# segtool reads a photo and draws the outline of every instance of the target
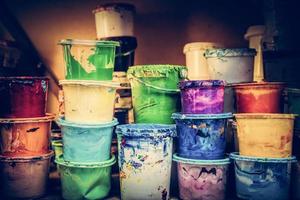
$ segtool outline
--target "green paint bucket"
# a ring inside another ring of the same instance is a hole
[[[134,66],[129,68],[127,72],[127,76],[131,84],[132,92],[132,97],[134,113],[134,118],[136,123],[152,123],[169,124],[173,124],[174,122],[171,118],[172,113],[179,112],[181,107],[180,98],[180,90],[178,89],[178,85],[179,81],[187,76],[187,69],[185,66],[167,65],[143,65],[139,66]]]
[[[52,145],[52,149],[53,149],[55,153],[55,157],[56,159],[60,157],[63,153],[63,143],[61,139],[59,140],[52,140],[51,145]]]
[[[112,75],[114,70],[115,56],[115,50],[118,45],[119,47],[119,42],[111,41],[84,40],[77,40],[68,39],[59,41],[59,44],[62,45],[63,49],[64,58],[66,66],[65,69],[65,79],[82,80],[112,80]]]
[[[115,158],[116,157],[112,155],[111,159],[103,162],[91,163],[87,164],[76,162],[70,162],[64,161],[62,156],[55,160],[58,165],[61,179],[62,189],[62,197],[65,199],[79,200],[80,199],[91,199],[89,200],[98,199],[102,199],[108,195],[111,187],[111,166],[116,162]]]

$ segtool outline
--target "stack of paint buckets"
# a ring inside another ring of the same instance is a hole
[[[111,153],[111,147],[112,135],[114,126],[118,124],[117,120],[113,118],[116,90],[120,84],[112,82],[114,67],[115,53],[115,49],[120,43],[111,41],[73,40],[68,39],[59,41],[63,48],[64,59],[66,64],[65,76],[66,80],[61,80],[59,85],[62,85],[64,96],[64,104],[65,116],[58,119],[57,122],[61,127],[63,142],[63,155],[57,158],[56,161],[60,174],[62,186],[62,195],[64,199],[100,199],[106,197],[110,191],[111,183],[111,166],[116,162],[114,157]]]
[[[48,88],[48,78],[40,77],[0,77],[0,101],[1,103],[0,114],[0,191],[1,197],[5,199],[30,199],[42,197],[46,192],[50,161],[53,153],[50,149],[50,132],[51,122],[56,117],[52,114],[46,114],[46,107]]]

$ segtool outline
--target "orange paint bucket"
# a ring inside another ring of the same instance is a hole
[[[283,88],[283,83],[267,82],[256,82],[258,83],[236,84],[235,83],[234,88],[236,95],[236,105],[238,113],[281,113],[282,92]]]
[[[44,117],[34,118],[0,118],[0,154],[4,156],[14,157],[23,156],[35,156],[43,154],[49,152],[50,140],[50,134],[51,122],[56,116],[52,114],[48,114]]]

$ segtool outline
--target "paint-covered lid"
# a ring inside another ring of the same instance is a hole
[[[283,88],[285,84],[281,82],[267,82],[261,81],[263,82],[258,82],[242,83],[235,83],[230,85],[232,86],[236,89],[241,89],[258,88],[279,88],[283,89]]]
[[[127,76],[128,78],[135,77],[168,77],[171,72],[177,72],[180,78],[183,79],[187,77],[187,67],[185,66],[174,65],[162,64],[159,64],[155,65],[141,65],[129,67],[128,71],[127,72]]]
[[[110,159],[106,161],[101,162],[87,163],[74,162],[66,161],[63,159],[63,155],[61,155],[57,158],[55,159],[55,163],[56,163],[63,166],[75,168],[100,168],[109,167],[116,163],[116,160],[114,155],[112,154]]]
[[[57,115],[53,114],[47,113],[46,116],[42,117],[28,118],[0,118],[0,124],[3,123],[32,123],[45,122],[49,122],[54,120],[56,116]]]
[[[120,83],[119,82],[107,81],[103,81],[87,80],[60,80],[59,83],[59,85],[74,85],[91,86],[102,86],[107,87],[118,88],[120,87]]]
[[[226,83],[222,80],[193,80],[191,81],[180,81],[179,83],[179,87],[180,89],[191,88],[199,88],[218,87],[224,87]]]
[[[118,134],[125,135],[123,136],[140,137],[166,137],[170,136],[172,137],[176,136],[176,127],[175,125],[155,124],[128,124],[124,125],[118,125],[115,132]]]
[[[225,46],[219,43],[209,42],[193,42],[191,43],[187,43],[184,47],[183,52],[185,55],[188,51],[203,50],[214,48],[221,48]]]
[[[293,114],[285,114],[269,113],[237,113],[239,114],[234,114],[234,117],[237,119],[294,119],[294,118],[299,115]]]
[[[187,119],[228,119],[233,117],[232,113],[228,113],[214,114],[187,114],[177,113],[173,113],[171,117],[173,119],[182,119],[180,120]]]
[[[234,48],[230,49],[226,48],[218,48],[214,49],[207,49],[204,54],[206,58],[213,57],[221,58],[224,57],[238,57],[249,56],[253,56],[253,58],[256,54],[256,50],[255,49],[247,48]]]
[[[16,157],[6,156],[0,155],[0,161],[3,162],[23,162],[21,163],[27,162],[31,162],[45,160],[51,158],[54,154],[54,152],[53,151],[49,151],[48,153],[40,155],[30,156],[24,156]]]
[[[173,156],[173,161],[179,162],[180,163],[196,165],[226,165],[230,164],[230,160],[229,158],[214,160],[206,160],[192,159],[180,157],[176,152]]]
[[[286,158],[262,158],[258,157],[242,156],[237,152],[232,152],[234,153],[230,153],[230,159],[241,161],[259,162],[270,163],[279,163],[296,162],[297,160],[295,156],[294,156]]]
[[[134,5],[126,3],[109,3],[105,4],[97,6],[98,7],[91,12],[95,13],[103,11],[118,10],[127,10],[131,11],[135,13],[136,12],[135,7]]]
[[[115,47],[120,46],[120,43],[116,41],[111,41],[95,40],[87,40],[71,39],[63,39],[58,42],[58,44],[63,45],[77,45],[94,46],[98,46]]]
[[[75,123],[65,120],[64,117],[61,117],[56,120],[56,121],[58,125],[63,126],[73,127],[82,128],[99,128],[112,127],[118,124],[118,120],[115,118],[110,122],[105,122],[97,124],[85,124]]]

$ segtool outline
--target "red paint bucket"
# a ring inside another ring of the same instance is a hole
[[[281,109],[282,91],[284,86],[283,83],[267,82],[256,82],[258,83],[235,84],[234,88],[236,95],[236,99],[237,113],[281,113]]]
[[[41,117],[45,116],[46,110],[47,95],[48,89],[48,85],[49,79],[45,77],[0,77],[0,117],[7,118],[24,118]]]

